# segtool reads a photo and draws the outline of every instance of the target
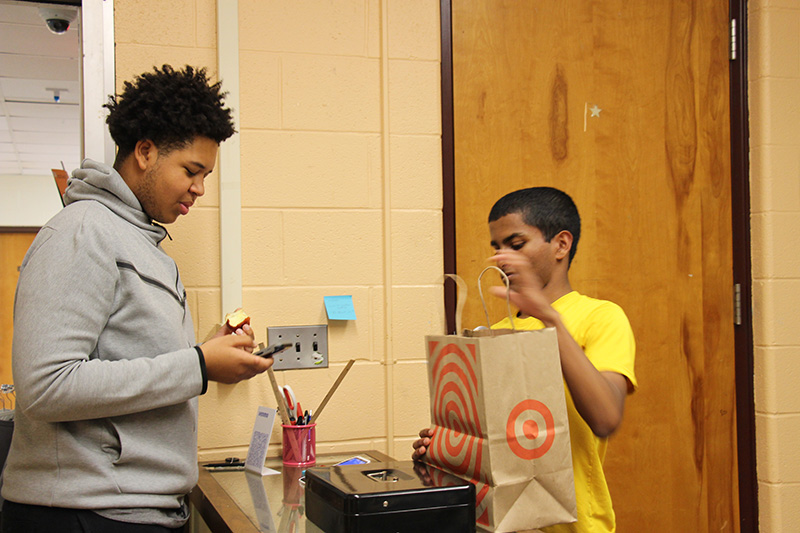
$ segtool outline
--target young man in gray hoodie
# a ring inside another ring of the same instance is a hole
[[[169,224],[187,213],[204,191],[204,179],[214,168],[218,145],[235,132],[219,83],[210,84],[204,69],[174,70],[167,65],[125,83],[123,94],[109,99],[107,124],[119,150],[113,167],[87,159],[71,176],[64,198],[67,205],[40,230],[22,264],[15,301],[12,365],[17,398],[14,436],[4,472],[2,531],[34,533],[38,531],[157,532],[180,530],[188,518],[186,495],[197,481],[197,396],[205,392],[209,380],[233,384],[266,371],[273,361],[252,354],[254,341],[249,325],[235,332],[226,325],[211,340],[196,346],[194,328],[177,266],[159,245],[168,233],[160,224]]]

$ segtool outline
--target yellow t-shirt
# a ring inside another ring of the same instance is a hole
[[[635,342],[630,324],[623,310],[612,302],[595,299],[572,291],[553,303],[568,331],[581,347],[588,358],[598,370],[616,372],[628,378],[635,389],[638,385],[634,374]],[[569,389],[565,386],[574,474],[578,519],[575,523],[548,527],[541,530],[547,533],[611,533],[615,531],[615,517],[603,467],[608,439],[596,437],[579,414],[575,406]],[[536,330],[544,327],[541,321],[531,317],[523,319],[514,317],[514,325],[519,330]],[[493,328],[511,328],[510,318],[493,325]]]

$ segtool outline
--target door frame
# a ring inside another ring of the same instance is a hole
[[[749,118],[747,72],[747,9],[746,0],[729,0],[729,21],[737,21],[731,26],[736,28],[735,44],[736,56],[729,61],[730,97],[732,228],[733,276],[734,282],[740,289],[740,301],[741,317],[734,328],[736,398],[740,524],[741,532],[758,532],[758,513],[754,384],[754,358],[750,224],[749,163]]]
[[[729,0],[729,20],[736,20],[736,58],[729,61],[732,201],[733,275],[735,285],[740,286],[741,317],[734,329],[739,493],[739,520],[741,533],[758,533],[758,488],[756,467],[752,307],[752,277],[751,273],[749,169],[749,129],[747,97],[747,8],[745,0]],[[443,240],[444,273],[456,273],[455,182],[454,155],[454,122],[451,0],[440,0],[441,49]],[[455,332],[456,290],[454,284],[445,284],[444,295],[447,332]]]

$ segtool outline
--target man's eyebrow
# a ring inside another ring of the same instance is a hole
[[[206,168],[207,167],[203,164],[199,162],[195,161],[189,161],[188,164],[193,165],[197,167],[199,167],[200,170],[205,170]]]

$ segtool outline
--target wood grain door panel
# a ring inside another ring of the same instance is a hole
[[[728,7],[726,2],[627,0],[577,0],[570,2],[462,0],[452,3],[456,266],[471,289],[464,313],[465,328],[486,323],[476,288],[477,276],[492,253],[486,221],[490,206],[503,194],[522,187],[545,185],[561,188],[574,197],[583,218],[583,231],[571,272],[573,287],[585,294],[614,301],[627,311],[636,336],[639,391],[629,398],[623,427],[612,437],[606,463],[620,531],[739,531],[735,410],[729,90],[727,50]],[[500,301],[489,301],[493,321],[505,313]]]

